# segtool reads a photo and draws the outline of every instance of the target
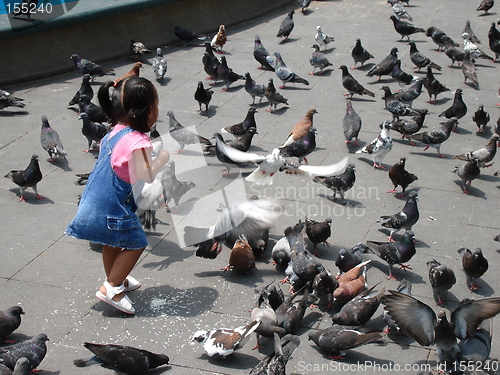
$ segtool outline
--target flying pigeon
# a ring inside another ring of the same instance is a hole
[[[393,241],[393,235],[399,231],[399,230],[404,229],[411,231],[413,226],[416,224],[419,218],[419,212],[417,203],[418,199],[418,195],[416,191],[409,192],[409,196],[402,210],[397,213],[393,215],[383,216],[376,222],[381,224],[384,228],[391,228],[390,236],[389,234],[388,239],[389,241]]]
[[[477,279],[482,276],[488,269],[488,261],[484,256],[480,248],[476,248],[473,253],[469,248],[460,248],[458,252],[462,258],[462,266],[467,279],[467,285],[470,290],[475,291],[481,287],[477,284]]]
[[[376,168],[385,169],[386,167],[382,165],[382,161],[392,148],[393,143],[392,138],[390,135],[390,124],[388,121],[384,121],[384,122],[381,126],[381,130],[378,136],[369,144],[365,146],[356,152],[357,154],[362,153],[368,153],[372,155],[373,163],[373,167]]]
[[[445,297],[447,292],[456,282],[456,278],[453,270],[450,268],[433,259],[432,261],[428,261],[427,263],[429,274],[429,280],[431,285],[433,289],[433,294],[438,306],[444,306],[446,303],[446,299]]]
[[[351,52],[351,55],[354,61],[354,65],[350,68],[352,69],[356,69],[356,65],[359,61],[361,63],[360,67],[363,67],[364,63],[371,58],[375,58],[361,45],[361,41],[358,37],[358,39],[356,39],[356,43]]]
[[[329,62],[324,53],[320,52],[320,47],[316,44],[315,44],[311,47],[315,49],[314,50],[309,60],[310,63],[313,67],[313,71],[309,74],[314,76],[316,68],[318,68],[321,70],[317,73],[319,74],[323,74],[323,69],[329,66],[333,66],[333,64]]]
[[[167,71],[167,61],[163,54],[162,48],[158,47],[156,51],[156,55],[153,60],[153,71],[155,74],[157,80],[163,80]]]
[[[355,164],[348,164],[344,172],[338,175],[326,176],[327,177],[319,176],[314,177],[313,181],[319,183],[332,190],[333,194],[331,198],[332,201],[336,201],[336,195],[339,194],[341,199],[341,203],[345,205],[345,194],[348,190],[352,188],[356,180],[355,171]]]
[[[474,158],[470,158],[468,162],[460,167],[456,167],[453,171],[455,173],[461,178],[463,186],[463,193],[467,194],[471,193],[466,188],[471,185],[472,180],[476,179],[480,174],[480,169],[478,164],[478,160]]]
[[[486,146],[468,153],[455,156],[452,157],[452,159],[458,159],[466,161],[473,159],[477,159],[478,165],[482,168],[491,166],[493,163],[487,164],[492,161],[496,154],[497,144],[500,138],[500,135],[494,133],[490,138]]]
[[[258,97],[260,98],[259,103],[261,102],[263,97],[265,96],[265,92],[266,88],[264,85],[258,84],[257,84],[255,80],[253,80],[249,72],[248,71],[245,75],[245,89],[247,93],[251,96],[253,100],[251,104],[249,105],[255,105],[255,98]]]
[[[388,279],[396,279],[392,272],[393,268],[393,265],[397,264],[404,269],[412,269],[409,265],[402,264],[409,261],[416,253],[414,241],[414,233],[408,229],[403,236],[402,241],[390,242],[385,242],[367,241],[366,245],[369,250],[377,255],[382,259],[387,262],[389,271]]]
[[[395,63],[398,58],[397,54],[398,50],[396,47],[393,47],[390,52],[390,54],[386,56],[383,60],[372,68],[367,74],[368,77],[377,76],[379,81],[383,75],[390,75],[394,67]]]
[[[128,346],[109,344],[101,344],[86,342],[83,345],[96,356],[90,358],[76,359],[73,361],[76,367],[84,367],[99,364],[104,367],[110,368],[114,370],[128,375],[141,374],[146,374],[147,371],[169,363],[169,357],[163,354],[156,354],[146,350]]]
[[[225,30],[225,26],[220,24],[218,32],[217,32],[214,36],[211,42],[211,46],[215,49],[217,53],[222,53],[223,51],[223,47],[227,41],[227,36]]]
[[[255,35],[254,49],[253,54],[254,58],[262,65],[258,69],[274,71],[275,62],[263,45],[259,36],[260,35]]]
[[[6,310],[0,312],[0,344],[7,342],[6,337],[16,330],[20,326],[21,322],[21,315],[26,314],[20,306],[13,306]]]
[[[82,75],[88,74],[94,78],[96,76],[115,75],[113,68],[109,70],[103,68],[102,66],[95,63],[89,60],[82,58],[78,54],[74,54],[70,57],[74,63],[76,68],[79,70]]]
[[[432,104],[436,104],[437,99],[437,95],[439,95],[439,94],[450,90],[439,82],[434,76],[432,72],[432,68],[429,66],[427,66],[427,71],[426,78],[428,78],[424,81],[424,85],[428,92],[429,96],[429,101],[427,101],[427,103]],[[434,100],[431,99],[434,94]]]
[[[402,21],[397,17],[393,15],[389,18],[393,21],[394,30],[401,35],[401,37],[400,41],[402,41],[405,36],[408,40],[408,43],[410,40],[410,35],[421,32],[425,32],[425,30],[421,28],[416,27],[408,22]]]
[[[18,97],[12,96],[9,92],[0,89],[0,109],[3,109],[10,106],[21,108],[25,108],[25,104],[21,102],[25,100],[23,99]]]
[[[65,158],[67,154],[60,139],[59,135],[50,125],[46,116],[44,114],[41,118],[42,122],[41,134],[41,138],[40,138],[43,149],[47,151],[49,155],[49,161],[53,161],[53,156]]]
[[[376,295],[372,294],[372,292],[376,285],[366,290],[342,306],[340,311],[332,316],[332,320],[333,324],[336,324],[350,326],[359,326],[363,325],[369,321],[379,307],[381,299],[385,292],[385,287]]]
[[[286,40],[287,40],[294,27],[294,25],[293,16],[295,12],[293,10],[289,11],[287,15],[282,21],[279,28],[278,32],[276,36],[279,37],[283,37],[285,41]]]
[[[226,57],[222,55],[221,60],[221,64],[218,69],[217,73],[218,79],[222,80],[225,84],[226,87],[222,89],[222,92],[225,92],[229,90],[229,86],[233,83],[237,81],[237,80],[244,79],[245,77],[239,74],[235,73],[232,69],[228,67]]]
[[[176,120],[175,116],[172,110],[168,110],[167,115],[169,119],[169,134],[176,140],[179,145],[179,149],[173,153],[179,153],[183,151],[185,146],[191,144],[202,143],[206,145],[212,145],[211,141],[208,139],[199,135],[192,131],[186,128]]]
[[[214,92],[210,89],[205,89],[202,81],[199,81],[194,96],[195,100],[198,102],[199,106],[199,111],[201,114],[202,110],[201,108],[203,103],[204,106],[205,104],[205,114],[208,114],[208,107],[212,97],[213,93]]]
[[[266,111],[270,111],[271,113],[275,111],[276,111],[277,105],[281,103],[287,105],[288,105],[288,100],[281,95],[276,89],[274,85],[273,80],[271,77],[268,81],[268,85],[265,90],[265,95],[268,101],[270,106]]]
[[[334,38],[329,36],[322,32],[321,26],[317,26],[317,32],[315,36],[315,42],[316,40],[318,47],[318,51],[321,46],[322,46],[324,52],[327,48],[327,45],[335,40]]]
[[[68,104],[69,106],[74,105],[79,103],[80,99],[80,97],[85,96],[89,97],[89,101],[93,98],[94,94],[92,87],[90,84],[91,77],[89,74],[85,74],[82,78],[82,82],[80,87],[78,91],[77,91],[72,99]]]
[[[389,177],[392,182],[394,187],[387,193],[394,193],[399,185],[402,187],[402,192],[396,197],[402,198],[408,185],[417,180],[418,180],[417,176],[407,171],[405,168],[406,157],[401,157],[399,162],[393,165],[390,169],[388,173]]]
[[[440,66],[433,62],[427,57],[422,54],[417,48],[415,42],[411,42],[409,43],[410,47],[410,59],[416,67],[418,69],[417,72],[420,72],[421,67],[422,68],[430,67],[439,71],[443,70]]]
[[[365,94],[372,97],[376,97],[374,93],[364,88],[349,72],[346,65],[342,65],[338,68],[342,70],[342,84],[344,88],[348,91],[348,94],[342,94],[347,97],[351,100],[354,94],[363,95]]]
[[[83,152],[90,152],[93,141],[100,142],[104,136],[108,133],[107,127],[101,124],[96,123],[92,121],[86,112],[82,112],[79,117],[82,121],[82,134],[87,138],[88,144],[88,148]]]
[[[478,133],[484,133],[484,129],[490,120],[490,115],[484,110],[484,106],[482,105],[483,104],[479,105],[478,110],[473,114],[472,119],[476,124],[478,128]]]
[[[142,56],[142,55],[147,54],[151,54],[152,52],[151,50],[146,48],[144,44],[141,42],[137,42],[133,39],[131,39],[130,42],[129,49],[135,57],[138,62]]]
[[[453,128],[459,121],[454,117],[453,117],[442,123],[440,129],[435,129],[429,132],[426,131],[421,133],[417,133],[412,135],[407,136],[408,139],[417,141],[423,143],[427,145],[424,150],[425,151],[431,146],[436,148],[439,157],[444,158],[447,156],[441,154],[440,151],[441,144],[448,139],[451,133]]]
[[[12,181],[20,187],[20,201],[26,201],[26,198],[24,196],[24,191],[30,186],[34,191],[37,199],[40,200],[45,199],[39,195],[37,189],[37,185],[42,179],[42,174],[40,170],[38,159],[38,155],[33,154],[30,162],[28,166],[25,170],[12,170],[7,174],[4,177],[11,179]]]
[[[8,346],[0,347],[0,362],[12,370],[13,370],[17,361],[24,356],[29,362],[27,369],[29,371],[36,369],[45,357],[47,350],[46,341],[50,341],[44,332],[29,340],[13,344]]]
[[[302,78],[288,68],[284,62],[280,53],[276,52],[274,54],[276,61],[275,72],[278,77],[283,83],[283,85],[277,88],[281,89],[285,88],[286,83],[303,83],[301,84],[309,85],[308,81]]]

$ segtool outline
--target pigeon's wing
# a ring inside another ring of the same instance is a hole
[[[491,298],[487,298],[475,301],[467,300],[462,301],[458,308],[453,311],[451,316],[451,320],[454,326],[455,335],[461,339],[474,336],[477,329],[483,320],[491,318],[500,312],[500,297],[495,297]]]
[[[222,142],[217,142],[216,147],[224,154],[230,159],[236,163],[241,163],[260,162],[265,160],[265,156],[260,155],[253,153],[246,153],[238,150],[227,145]]]
[[[348,163],[348,157],[345,157],[340,161],[336,163],[328,165],[320,166],[305,165],[301,165],[297,167],[292,164],[287,164],[287,169],[289,173],[302,174],[306,174],[312,177],[319,176],[329,176],[337,174],[343,171],[346,167]]]
[[[393,319],[399,326],[421,345],[426,346],[433,344],[435,339],[434,328],[437,322],[437,318],[434,312],[429,306],[414,298],[405,294],[390,290],[391,295],[382,296],[382,302]]]

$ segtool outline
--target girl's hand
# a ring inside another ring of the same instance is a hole
[[[170,155],[168,151],[164,150],[160,150],[157,155],[156,159],[155,160],[158,164],[162,166],[166,164],[169,160],[170,159]]]

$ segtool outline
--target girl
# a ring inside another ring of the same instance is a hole
[[[82,195],[77,214],[66,230],[66,235],[102,244],[102,257],[106,279],[96,294],[97,298],[128,314],[134,314],[135,310],[125,292],[134,290],[140,287],[140,283],[129,274],[147,245],[146,237],[135,211],[137,207],[132,191],[132,185],[140,181],[152,182],[156,175],[169,160],[169,153],[162,149],[154,161],[151,160],[152,145],[147,133],[156,122],[158,115],[158,95],[154,86],[149,80],[134,76],[122,80],[117,83],[109,82],[102,85],[98,93],[99,103],[115,128],[102,139],[98,159]]]

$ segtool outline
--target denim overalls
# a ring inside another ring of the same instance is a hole
[[[93,171],[90,175],[86,186],[81,198],[77,214],[64,233],[75,238],[86,240],[97,243],[127,249],[141,249],[147,246],[147,241],[145,233],[135,212],[137,208],[132,192],[132,185],[119,178],[112,169],[111,162],[111,155],[115,146],[124,135],[133,131],[129,126],[115,133],[109,140],[109,133],[102,139],[99,156]]]

